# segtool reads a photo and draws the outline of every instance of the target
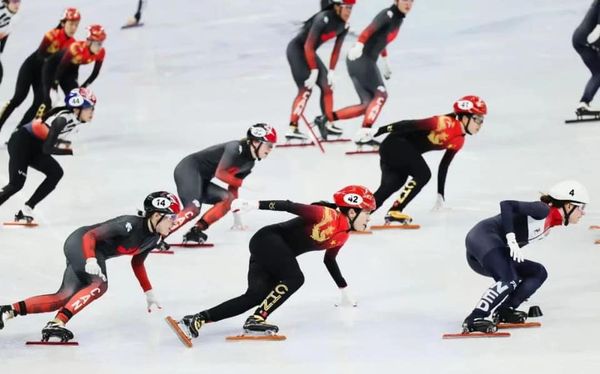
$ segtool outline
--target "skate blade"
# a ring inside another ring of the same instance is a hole
[[[38,225],[38,223],[32,222],[17,222],[11,221],[13,222],[4,222],[3,225],[6,226],[11,226],[30,227],[37,227]]]
[[[153,250],[149,252],[152,254],[170,254],[170,255],[174,254],[174,251],[172,250]]]
[[[138,23],[130,24],[126,24],[122,26],[121,25],[121,29],[127,29],[131,28],[140,27],[144,25],[144,23],[142,22]]]
[[[506,332],[482,333],[484,332],[462,332],[464,333],[444,334],[442,335],[442,339],[453,339],[476,338],[491,338],[506,337],[510,337],[511,335],[510,333]]]
[[[243,333],[235,336],[227,336],[226,339],[228,341],[241,341],[245,340],[256,341],[279,341],[286,340],[287,336],[274,334],[272,335],[268,334],[264,335],[260,335],[248,334]]]
[[[342,143],[349,142],[352,140],[348,138],[332,138],[334,139],[322,140],[320,141],[323,143]],[[329,135],[329,137],[333,137],[336,135]]]
[[[79,344],[78,342],[70,341],[66,342],[56,341],[28,341],[24,344],[29,345],[37,345],[58,346],[78,346]]]
[[[348,151],[344,153],[347,155],[352,155],[371,154],[378,154],[379,152],[378,148],[377,150],[369,150],[365,151],[361,150],[353,151]]]
[[[181,243],[168,243],[168,245],[172,247],[187,248],[210,248],[214,247],[214,243],[191,243],[183,242]]]
[[[165,320],[174,333],[177,335],[180,340],[185,346],[189,348],[193,347],[193,344],[191,338],[180,328],[179,324],[176,320],[169,316],[168,315],[165,319]]]
[[[421,227],[420,225],[416,224],[385,224],[383,225],[376,225],[370,226],[371,231],[372,230],[379,230],[398,229],[411,230],[416,229],[420,229]]]
[[[521,323],[498,323],[497,325],[498,329],[503,329],[522,328],[531,328],[540,327],[543,325],[539,322],[525,322]]]

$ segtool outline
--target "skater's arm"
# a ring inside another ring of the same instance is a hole
[[[338,288],[343,288],[347,287],[347,283],[342,275],[336,260],[336,257],[341,247],[335,247],[325,251],[324,263],[331,276],[335,282]]]
[[[374,135],[376,137],[388,133],[393,133],[399,135],[403,135],[408,134],[414,132],[421,131],[426,127],[428,119],[424,120],[404,120],[392,123],[385,126],[381,126]]]
[[[101,69],[103,62],[103,60],[97,60],[94,65],[93,71],[92,72],[89,77],[85,80],[81,86],[83,87],[87,87],[92,84],[97,77]]]
[[[242,179],[236,176],[240,168],[234,165],[234,160],[236,156],[240,153],[240,145],[235,142],[233,142],[225,145],[225,149],[217,167],[215,174],[215,177],[233,187],[240,187],[242,183]]]
[[[140,285],[144,292],[146,292],[152,289],[152,286],[148,278],[146,270],[144,264],[144,262],[150,251],[146,251],[136,255],[132,257],[131,264],[134,273]]]
[[[9,36],[10,35],[6,35],[0,42],[0,54],[3,53],[7,40]]]
[[[518,214],[530,216],[538,221],[547,217],[550,211],[550,207],[546,204],[540,201],[532,202],[526,202],[511,200],[505,200],[500,202],[501,215],[503,227],[506,233],[514,232],[514,216]]]
[[[45,34],[36,52],[36,57],[40,60],[44,60],[49,55],[48,51],[47,51],[55,37],[54,34],[56,29],[52,29]]]
[[[43,152],[47,154],[62,155],[72,155],[73,153],[72,149],[68,148],[61,148],[60,145],[64,144],[68,145],[69,143],[59,139],[58,137],[64,128],[67,124],[67,120],[63,117],[60,116],[53,120],[47,137],[43,144]]]
[[[315,16],[304,46],[304,51],[306,60],[308,64],[309,69],[313,70],[318,68],[317,61],[316,52],[315,48],[317,44],[317,40],[321,37],[322,31],[326,24],[325,17],[326,12],[321,12]]]
[[[56,69],[54,76],[52,80],[52,87],[58,87],[58,83],[67,69],[69,67],[74,66],[72,60],[74,56],[71,49],[75,47],[74,43],[69,49],[65,51]]]
[[[329,208],[317,205],[309,205],[297,203],[287,200],[263,200],[259,202],[259,209],[264,210],[285,211],[294,214],[303,218],[309,222],[316,223],[321,221],[324,216],[324,210]]]
[[[344,40],[348,32],[348,27],[347,25],[345,29],[336,39],[336,41],[333,49],[331,54],[329,68],[330,70],[334,70],[336,67]]]
[[[448,169],[450,164],[457,152],[456,150],[451,149],[447,149],[442,158],[439,165],[438,170],[438,192],[443,198],[445,195],[445,185]]]

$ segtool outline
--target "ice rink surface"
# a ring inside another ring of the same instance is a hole
[[[437,165],[443,152],[426,154],[434,176],[407,210],[423,228],[417,231],[389,232],[351,238],[337,259],[359,307],[337,309],[338,291],[322,263],[322,253],[309,253],[298,258],[307,282],[271,319],[289,339],[284,342],[226,342],[223,337],[239,332],[246,315],[205,326],[193,349],[184,348],[162,320],[166,313],[178,317],[210,307],[245,291],[249,238],[259,227],[291,217],[285,213],[253,212],[244,217],[248,232],[230,232],[230,215],[207,231],[214,249],[181,251],[172,256],[155,255],[145,262],[163,312],[147,314],[144,297],[125,257],[108,261],[109,292],[68,323],[80,347],[24,347],[24,341],[39,339],[41,329],[54,314],[31,315],[10,320],[0,334],[0,365],[3,372],[84,372],[338,373],[511,373],[598,373],[600,369],[600,248],[592,243],[600,234],[588,230],[589,224],[600,224],[599,166],[600,123],[567,126],[562,121],[571,118],[589,74],[571,45],[571,35],[590,5],[590,0],[477,1],[416,0],[396,40],[388,48],[393,75],[386,83],[390,95],[377,124],[450,112],[452,101],[466,94],[478,94],[488,103],[489,113],[481,133],[470,138],[451,165],[446,188],[447,208],[442,212],[430,212],[435,199]],[[142,28],[119,30],[120,25],[135,11],[136,1],[26,0],[2,57],[5,78],[0,87],[0,102],[11,98],[19,65],[38,45],[44,32],[55,25],[65,6],[78,6],[83,16],[77,38],[83,40],[88,23],[103,23],[108,33],[105,65],[92,87],[99,98],[94,122],[81,128],[74,145],[75,156],[59,158],[66,174],[56,190],[35,209],[41,226],[32,230],[0,228],[0,305],[34,295],[53,292],[59,287],[64,265],[62,246],[67,235],[78,227],[136,211],[149,191],[175,189],[172,173],[180,158],[210,145],[243,137],[249,124],[268,121],[284,134],[295,89],[284,51],[300,23],[317,11],[318,1],[234,0],[149,0]],[[544,313],[541,329],[513,331],[509,339],[444,341],[441,333],[458,331],[461,323],[490,282],[467,267],[463,237],[478,220],[497,214],[502,199],[536,200],[546,187],[564,178],[577,178],[589,188],[593,201],[580,225],[556,228],[546,240],[526,248],[526,257],[545,264],[550,278],[525,306],[539,305]],[[377,156],[344,156],[350,145],[326,145],[326,155],[315,149],[275,149],[267,160],[259,162],[241,190],[241,197],[253,199],[289,199],[303,203],[328,198],[345,184],[363,184],[376,190],[380,175]],[[359,0],[349,23],[359,33],[391,1]],[[10,220],[42,178],[32,170],[25,188],[0,208],[0,220]],[[334,107],[350,105],[358,100],[341,58]],[[2,145],[29,104],[28,100],[13,114],[0,135]],[[6,148],[0,149],[0,185],[8,181]],[[361,121],[340,122],[347,135],[353,136]],[[305,112],[312,119],[319,111],[316,94]],[[327,62],[332,42],[318,50]],[[381,223],[385,208],[373,215],[373,223]],[[92,69],[86,66],[79,73],[82,81]],[[356,39],[348,37],[343,55]]]

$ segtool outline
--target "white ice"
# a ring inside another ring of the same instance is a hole
[[[193,349],[184,348],[161,319],[168,314],[178,317],[207,308],[245,292],[249,237],[259,228],[291,216],[256,211],[244,217],[248,232],[230,232],[231,217],[224,218],[207,232],[215,248],[152,256],[146,261],[150,278],[164,310],[148,315],[143,295],[125,257],[109,261],[109,292],[69,322],[80,347],[25,347],[24,341],[39,339],[42,326],[55,314],[31,315],[10,320],[0,334],[0,367],[3,372],[207,372],[226,373],[281,372],[348,373],[383,372],[438,373],[566,373],[597,373],[600,368],[600,309],[599,250],[593,243],[599,235],[586,228],[599,222],[600,181],[598,177],[600,130],[597,123],[568,126],[562,122],[572,116],[589,73],[571,46],[571,34],[589,7],[590,0],[416,1],[396,41],[389,48],[393,77],[387,84],[390,96],[377,124],[449,112],[453,100],[465,94],[480,94],[489,104],[489,115],[480,134],[469,138],[450,168],[446,191],[448,208],[439,214],[429,211],[435,200],[437,164],[442,152],[427,154],[434,178],[407,209],[424,228],[409,232],[385,232],[351,238],[338,257],[340,267],[360,305],[355,309],[335,309],[338,291],[322,263],[322,253],[309,253],[299,258],[307,283],[270,318],[289,339],[284,342],[225,342],[224,337],[238,332],[247,314],[204,327]],[[60,157],[66,175],[54,192],[35,209],[41,224],[37,230],[0,228],[0,304],[58,289],[65,263],[62,247],[65,237],[76,228],[135,211],[147,193],[160,189],[175,190],[172,171],[183,156],[218,142],[241,138],[249,125],[261,121],[272,123],[284,134],[295,89],[284,52],[298,25],[317,10],[318,0],[192,0],[149,1],[143,27],[123,31],[118,28],[134,12],[137,1],[29,0],[22,2],[21,17],[3,53],[4,79],[0,88],[0,101],[10,99],[20,64],[36,48],[44,32],[54,25],[65,6],[78,6],[84,16],[77,37],[85,38],[85,25],[102,22],[108,32],[106,64],[93,87],[99,99],[94,122],[79,131],[73,157]],[[474,273],[465,262],[464,235],[479,220],[498,213],[498,202],[504,199],[536,200],[543,189],[563,178],[577,178],[588,187],[594,200],[580,225],[556,229],[548,239],[526,248],[526,257],[546,265],[550,278],[525,306],[538,305],[543,309],[542,329],[514,331],[509,339],[444,341],[441,334],[456,331],[491,280]],[[275,149],[268,160],[258,163],[241,192],[242,197],[256,199],[288,199],[303,202],[330,198],[333,191],[351,182],[377,188],[380,175],[377,156],[345,156],[348,145],[326,145],[326,155],[315,149]],[[0,208],[0,220],[9,221],[42,179],[32,170],[25,188]],[[351,20],[353,30],[360,31],[389,0],[359,0]],[[341,59],[335,108],[358,102]],[[13,114],[0,135],[2,145],[30,102],[26,102]],[[8,182],[6,149],[0,153],[0,185]],[[316,94],[306,112],[310,119],[319,112]],[[355,133],[359,120],[341,123],[348,135]],[[327,60],[331,42],[319,51]],[[91,69],[86,66],[79,75],[83,81]],[[384,208],[372,218],[381,223]],[[344,52],[355,40],[348,38]]]

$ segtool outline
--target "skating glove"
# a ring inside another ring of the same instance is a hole
[[[236,231],[243,231],[247,229],[247,226],[244,225],[242,221],[240,212],[235,212],[237,213],[233,213],[234,222],[232,228],[231,226],[231,230]]]
[[[318,77],[318,69],[312,69],[308,78],[308,79],[305,80],[304,84],[307,89],[312,90],[312,89],[315,85]]]
[[[596,25],[596,26],[592,31],[587,37],[587,43],[591,45],[597,42],[600,37],[600,25]]]
[[[388,80],[390,79],[392,74],[391,67],[390,68],[388,57],[382,57],[382,72],[385,79]]]
[[[445,200],[444,199],[443,195],[442,195],[438,193],[436,201],[432,209],[432,211],[439,211],[443,209]]]
[[[333,69],[330,69],[327,76],[328,82],[328,84],[333,91],[335,86],[336,81],[336,77],[335,72]]]
[[[348,60],[353,61],[361,57],[363,52],[364,44],[359,42],[357,42],[348,52]]]
[[[231,209],[233,213],[246,213],[252,210],[257,210],[259,207],[259,201],[255,200],[235,199],[231,204]]]
[[[152,290],[149,290],[145,292],[146,298],[148,314],[152,311],[152,307],[153,305],[157,307],[157,309],[162,309],[162,308],[154,294]]]
[[[357,307],[357,302],[354,298],[350,296],[348,292],[347,287],[343,288],[340,288],[340,294],[341,292],[340,301],[334,305],[337,307],[349,307],[347,306]]]
[[[97,260],[95,257],[91,257],[86,260],[85,268],[85,272],[91,275],[98,276],[105,282],[106,282],[106,278],[97,262]]]
[[[513,259],[514,260],[519,263],[524,261],[524,255],[523,250],[519,245],[516,240],[515,234],[511,232],[506,234],[507,243],[510,249],[510,255]]]

